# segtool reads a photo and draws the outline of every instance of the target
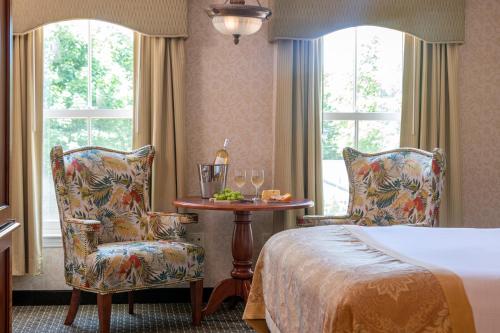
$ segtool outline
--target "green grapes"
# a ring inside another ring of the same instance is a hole
[[[229,188],[225,188],[223,191],[214,194],[214,198],[217,200],[240,200],[244,199],[244,196],[238,191],[233,191]]]

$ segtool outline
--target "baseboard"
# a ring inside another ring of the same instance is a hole
[[[13,290],[13,306],[45,305],[69,305],[71,294],[71,290],[31,290],[27,291],[23,290]],[[134,293],[134,303],[145,303],[149,304],[156,303],[186,303],[190,302],[190,288],[163,288],[161,289],[151,289],[136,291]],[[80,299],[80,304],[96,304],[96,294],[88,292],[82,292]],[[113,304],[126,304],[128,301],[127,293],[118,293],[113,295]],[[203,293],[204,302],[207,302],[213,288],[204,288]]]

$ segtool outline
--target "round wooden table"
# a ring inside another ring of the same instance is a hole
[[[214,289],[205,308],[203,310],[203,316],[208,315],[216,311],[223,301],[227,298],[233,296],[241,297],[246,303],[250,289],[253,275],[252,266],[253,238],[251,224],[251,211],[280,211],[313,207],[315,202],[305,199],[297,200],[293,200],[289,202],[279,202],[267,203],[260,201],[256,202],[222,203],[214,203],[207,199],[203,199],[198,197],[190,197],[175,200],[173,203],[176,207],[203,210],[232,211],[235,217],[234,222],[234,228],[232,242],[233,269],[231,272],[231,278],[226,279],[219,283]]]

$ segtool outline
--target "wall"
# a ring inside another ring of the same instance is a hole
[[[265,167],[267,188],[270,183],[272,168],[273,118],[272,114],[273,48],[266,40],[266,28],[253,36],[243,38],[237,47],[233,45],[230,37],[220,35],[211,26],[203,10],[212,1],[190,0],[190,37],[187,42],[187,103],[188,189],[190,194],[197,194],[196,163],[212,160],[215,151],[227,136],[230,140],[231,168]],[[479,227],[500,227],[497,210],[500,203],[500,68],[500,2],[496,0],[466,0],[466,43],[461,48],[460,98],[461,144],[463,171],[463,201],[465,225]],[[189,232],[204,232],[207,254],[207,286],[213,286],[215,282],[226,277],[231,267],[230,243],[232,228],[231,216],[227,213],[201,213],[199,225],[189,226]],[[65,289],[62,273],[62,249],[44,249],[44,276],[15,278],[14,289]],[[262,235],[272,231],[269,214],[259,214],[255,217],[254,230],[256,242],[254,251],[256,255],[262,243]]]
[[[197,178],[196,163],[213,161],[215,151],[221,147],[225,138],[229,138],[230,169],[246,168],[248,173],[252,167],[265,169],[265,188],[269,188],[272,180],[273,134],[273,46],[267,42],[267,36],[265,26],[257,35],[241,38],[239,46],[233,44],[232,37],[222,35],[213,28],[204,11],[214,0],[190,1],[190,36],[187,42],[187,129],[188,135],[187,148],[188,192],[193,195],[199,195],[199,187]],[[233,227],[232,214],[219,212],[200,213],[200,223],[187,231],[204,231],[207,255],[206,282],[211,285],[227,277],[232,268],[231,241]],[[272,232],[272,217],[269,213],[255,214],[253,228],[255,239],[254,252],[257,256],[262,240],[262,233]],[[249,194],[253,190],[248,181],[245,189]],[[230,186],[236,187],[230,178]]]
[[[500,227],[500,220],[498,212],[500,205],[500,33],[500,0],[466,0],[466,43],[461,47],[460,64],[461,68],[460,79],[460,107],[462,164],[463,172],[463,207],[464,225],[471,227]]]
[[[190,0],[189,4],[190,36],[186,43],[187,65],[187,103],[186,110],[187,144],[187,186],[189,195],[200,195],[197,180],[197,163],[213,161],[215,153],[222,145],[225,138],[229,138],[230,169],[245,168],[250,171],[252,167],[265,168],[265,181],[264,188],[269,188],[272,180],[273,134],[273,72],[274,48],[267,40],[267,30],[265,26],[257,35],[242,38],[238,47],[233,44],[232,37],[219,34],[212,26],[208,17],[204,11],[213,1],[207,0]],[[200,214],[200,224],[188,226],[188,232],[203,232],[207,259],[205,286],[213,286],[219,281],[227,277],[232,268],[231,241],[233,226],[231,213],[210,212]],[[14,290],[55,290],[66,289],[63,274],[63,256],[61,248],[44,248],[43,275],[35,277],[14,277]],[[254,256],[258,255],[262,242],[262,236],[272,232],[272,214],[260,213],[254,215]],[[244,190],[252,194],[251,185],[247,184]],[[230,186],[235,186],[230,179]]]

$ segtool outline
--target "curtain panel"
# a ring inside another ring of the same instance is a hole
[[[313,39],[341,29],[363,25],[371,25],[389,28],[406,32],[429,42],[463,42],[465,37],[465,0],[346,0],[270,0],[270,6],[273,12],[273,16],[269,23],[269,37],[271,41],[282,39]]]
[[[276,104],[275,129],[275,187],[283,191],[292,193],[295,198],[309,198],[315,202],[315,207],[306,210],[307,214],[322,214],[323,210],[322,179],[322,159],[321,144],[322,114],[321,105],[323,60],[322,39],[308,41],[288,40],[280,40],[277,44]],[[305,214],[304,210],[276,213],[274,221],[278,222],[284,215],[284,227],[288,229],[295,227],[296,216]]]
[[[15,34],[21,34],[49,23],[74,19],[94,19],[119,24],[139,32],[153,36],[174,37],[188,37],[188,0],[84,0],[15,0],[13,4],[13,30]]]
[[[185,61],[184,38],[174,38],[151,37],[137,33],[134,34],[134,129],[133,142],[135,149],[150,143],[155,147],[156,153],[153,170],[151,203],[153,210],[160,211],[175,210],[171,202],[184,194],[184,183],[185,141],[184,124],[185,102]]]
[[[418,148],[430,151],[437,147],[444,149],[447,161],[447,170],[445,180],[445,188],[440,211],[440,226],[451,227],[458,227],[463,226],[461,206],[461,163],[459,145],[458,73],[458,48],[459,44],[431,44],[406,34],[404,50],[403,93],[401,128],[401,146]]]
[[[43,29],[38,29],[27,34],[20,36],[14,36],[13,59],[13,108],[11,124],[12,146],[10,169],[10,196],[12,204],[12,215],[22,226],[13,233],[13,248],[12,259],[14,275],[37,274],[41,273],[42,251],[41,217],[42,155],[43,107]]]

